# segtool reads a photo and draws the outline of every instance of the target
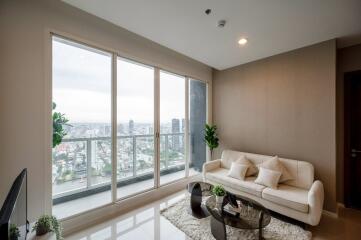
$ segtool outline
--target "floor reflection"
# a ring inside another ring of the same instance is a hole
[[[160,211],[170,205],[186,197],[187,192],[183,191],[169,197],[153,203],[141,208],[98,225],[92,227],[67,237],[64,239],[77,240],[101,240],[106,239],[129,240],[190,240],[185,234],[170,223],[167,219],[160,215]]]

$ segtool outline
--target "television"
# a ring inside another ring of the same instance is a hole
[[[0,240],[6,239],[13,240],[21,240],[26,239],[27,235],[29,231],[29,223],[27,217],[27,169],[24,169],[17,177],[14,181],[6,198],[0,212]]]

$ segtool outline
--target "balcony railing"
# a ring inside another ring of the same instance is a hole
[[[82,197],[99,192],[109,190],[110,186],[112,169],[111,166],[111,137],[93,137],[91,138],[80,138],[64,139],[61,145],[60,145],[53,150],[53,198],[54,204]],[[118,186],[126,185],[144,180],[154,178],[154,135],[150,134],[148,135],[139,135],[117,136],[117,178]],[[184,141],[184,133],[160,134],[160,171],[161,175],[183,170],[185,166]]]

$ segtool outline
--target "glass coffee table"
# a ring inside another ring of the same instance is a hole
[[[190,206],[188,209],[188,213],[195,217],[199,219],[204,218],[210,215],[208,211],[206,206],[202,203],[203,197],[210,196],[212,195],[212,192],[211,192],[213,185],[203,182],[192,182],[187,185],[187,189],[190,194],[191,194],[190,199]]]
[[[227,240],[226,225],[236,228],[241,229],[249,229],[247,230],[255,229],[259,229],[259,239],[263,239],[262,233],[262,229],[268,225],[271,221],[271,217],[270,212],[259,203],[255,201],[242,196],[236,195],[228,192],[222,204],[217,204],[215,196],[212,196],[207,199],[206,204],[207,209],[211,216],[210,224],[211,228],[212,235],[218,240]],[[233,208],[230,212],[232,213],[227,212],[230,206],[237,209],[235,212]]]

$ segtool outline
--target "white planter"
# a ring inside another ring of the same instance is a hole
[[[53,233],[47,233],[41,236],[37,236],[36,237],[35,232],[28,234],[27,239],[30,240],[56,240],[56,235]]]
[[[217,205],[221,205],[223,203],[224,197],[225,196],[216,196],[216,203]]]

